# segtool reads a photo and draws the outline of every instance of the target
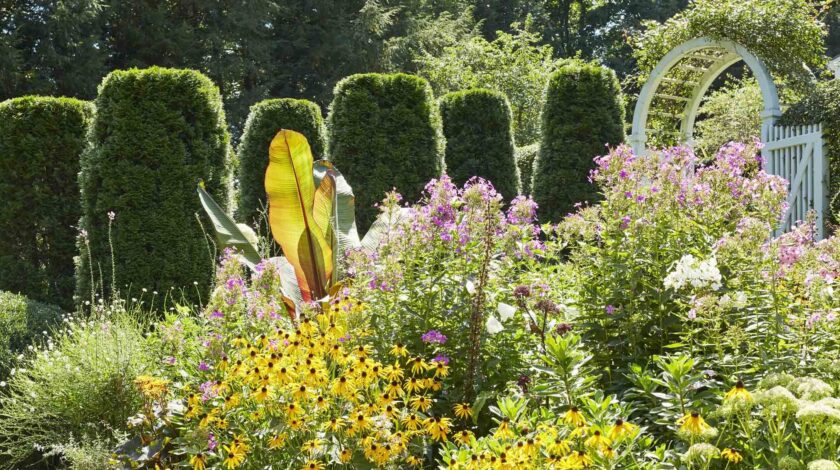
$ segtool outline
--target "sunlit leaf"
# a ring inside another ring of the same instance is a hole
[[[313,161],[309,145],[305,137],[300,133],[284,129],[278,132],[269,147],[269,162],[266,172],[265,187],[269,205],[269,219],[272,235],[282,249],[285,257],[294,269],[303,301],[309,301],[324,297],[333,268],[332,247],[314,219],[314,208],[316,196],[316,189],[313,174]]]
[[[408,217],[408,208],[396,208],[381,213],[368,230],[361,242],[361,246],[366,250],[375,250],[379,245],[383,237],[393,232],[402,221]]]
[[[260,261],[260,256],[256,247],[256,236],[252,229],[245,225],[235,223],[231,217],[224,211],[206,191],[200,183],[197,188],[199,199],[205,211],[212,222],[215,230],[217,242],[222,246],[236,249],[244,263],[253,269]]]

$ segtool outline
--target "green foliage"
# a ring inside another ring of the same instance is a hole
[[[520,186],[522,195],[530,195],[531,191],[533,176],[533,169],[535,161],[539,151],[539,144],[535,143],[530,145],[517,147],[514,154],[520,177]]]
[[[539,34],[532,31],[527,24],[513,34],[499,31],[493,42],[480,37],[475,37],[446,48],[437,56],[427,54],[419,59],[419,74],[428,79],[436,93],[440,95],[454,91],[475,88],[485,88],[501,92],[509,99],[512,111],[513,127],[517,144],[522,145],[536,142],[539,137],[539,112],[543,105],[543,91],[551,73],[557,70],[559,63],[553,56],[553,51],[550,46],[540,45]]]
[[[72,298],[75,285],[73,259],[76,253],[74,226],[78,224],[81,213],[78,200],[77,175],[80,167],[79,159],[85,144],[85,136],[93,111],[89,103],[73,99],[29,96],[0,103],[0,193],[4,196],[0,207],[0,289],[21,293],[37,300],[58,304],[67,309],[72,308]]]
[[[97,85],[107,72],[117,69],[157,66],[196,69],[209,76],[220,87],[234,135],[240,135],[251,104],[273,96],[305,98],[327,105],[336,82],[349,74],[368,71],[412,70],[416,58],[424,51],[434,52],[476,33],[476,22],[471,15],[470,0],[419,1],[327,0],[303,1],[256,0],[229,2],[211,0],[179,1],[135,0],[29,0],[13,2],[14,7],[0,9],[0,100],[27,94],[48,94],[94,99]]]
[[[779,125],[802,125],[822,123],[825,148],[829,169],[829,213],[825,214],[826,220],[835,225],[840,221],[840,80],[833,80],[825,82],[820,82],[811,93],[787,110],[779,121]]]
[[[624,138],[624,108],[620,86],[613,70],[592,63],[570,61],[551,76],[546,91],[546,102],[542,114],[542,136],[539,153],[534,164],[532,193],[539,206],[540,219],[544,222],[556,222],[573,210],[575,203],[587,201],[591,203],[598,199],[597,188],[587,181],[590,170],[594,169],[593,158],[607,152],[606,146],[618,145]]]
[[[374,206],[392,187],[411,200],[418,198],[427,181],[440,175],[444,171],[443,152],[443,141],[438,110],[429,84],[421,78],[404,74],[357,74],[342,80],[336,87],[328,118],[330,131],[329,144],[331,161],[341,170],[356,193],[358,227],[363,231],[371,225],[378,212]]]
[[[239,189],[239,199],[236,212],[236,219],[252,226],[259,224],[262,215],[267,209],[264,181],[268,160],[268,149],[271,141],[280,129],[289,129],[302,133],[308,140],[315,159],[326,158],[326,130],[320,109],[316,104],[306,100],[288,99],[271,99],[262,101],[252,106],[238,149],[239,165],[238,173]]]
[[[27,347],[45,338],[47,334],[61,319],[62,312],[58,307],[28,299],[22,295],[0,291],[0,379],[5,379],[9,370],[13,365],[15,356],[24,352]]]
[[[694,0],[689,7],[663,23],[649,23],[647,32],[635,43],[637,60],[643,79],[669,50],[686,41],[698,37],[707,37],[732,40],[754,53],[764,61],[775,76],[805,90],[809,87],[811,76],[802,64],[806,64],[815,74],[825,66],[824,45],[825,28],[818,18],[818,13],[812,2],[805,0]]]
[[[519,174],[514,157],[514,147],[511,129],[510,108],[504,95],[500,93],[484,89],[473,89],[448,94],[441,98],[440,108],[446,145],[445,155],[447,171],[455,184],[462,185],[473,176],[479,176],[490,181],[501,194],[509,200],[519,194]]]
[[[7,388],[0,402],[0,468],[21,468],[22,463],[51,452],[61,452],[66,448],[75,448],[81,443],[104,440],[113,448],[127,424],[127,420],[139,406],[140,398],[133,384],[134,379],[158,361],[144,338],[144,328],[135,318],[135,314],[122,311],[114,311],[101,318],[85,321],[71,320],[66,328],[51,338],[51,347],[38,348],[8,380]]]
[[[761,113],[763,109],[763,97],[757,82],[753,77],[741,80],[728,81],[724,86],[708,95],[699,109],[699,115],[703,118],[696,123],[695,133],[696,137],[695,151],[704,155],[707,159],[713,156],[715,152],[729,142],[751,142],[755,139],[760,139],[761,131]]]
[[[103,82],[96,101],[97,111],[90,134],[90,145],[83,156],[80,180],[83,214],[80,227],[88,233],[80,239],[81,256],[77,274],[77,293],[79,302],[89,300],[93,292],[107,295],[128,287],[136,292],[143,288],[158,292],[158,305],[182,287],[187,300],[196,301],[206,297],[212,278],[215,255],[203,232],[211,227],[207,219],[196,216],[202,210],[193,188],[198,180],[205,181],[208,189],[223,206],[227,201],[231,158],[224,116],[218,90],[209,79],[196,71],[155,68],[112,72]],[[113,213],[115,220],[109,222],[109,213]]]
[[[539,246],[531,223],[535,214],[533,203],[525,198],[516,198],[506,214],[501,210],[503,203],[501,196],[480,178],[459,189],[446,176],[429,184],[421,202],[412,206],[406,218],[389,228],[372,251],[350,253],[349,270],[358,274],[350,292],[367,306],[373,344],[380,350],[386,350],[400,342],[414,354],[451,359],[447,381],[452,384],[450,400],[471,403],[483,393],[491,394],[503,390],[507,383],[528,372],[527,355],[538,348],[544,336],[533,332],[548,330],[545,304],[536,308],[538,294],[534,294],[534,302],[527,305],[523,298],[511,295],[512,288],[520,279],[522,265]],[[399,202],[392,194],[383,203],[383,208],[393,209]],[[530,333],[521,330],[520,325],[533,325]],[[480,425],[485,430],[489,424],[485,418]]]

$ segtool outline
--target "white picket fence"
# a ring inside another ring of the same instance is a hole
[[[788,230],[799,221],[805,220],[809,210],[813,209],[816,213],[817,221],[817,238],[822,239],[825,235],[825,215],[828,210],[828,188],[829,180],[828,165],[824,152],[822,125],[816,124],[804,126],[767,126],[762,140],[765,145],[762,151],[768,173],[780,176],[789,181],[788,211],[784,218],[783,224],[777,234]]]

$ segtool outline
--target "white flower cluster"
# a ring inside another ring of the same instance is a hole
[[[686,286],[690,286],[694,288],[700,288],[708,286],[715,290],[720,289],[722,278],[717,266],[717,261],[714,256],[706,260],[700,260],[690,254],[686,254],[676,264],[673,269],[666,277],[664,281],[664,287],[679,290]]]

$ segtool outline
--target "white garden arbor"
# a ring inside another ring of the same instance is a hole
[[[824,214],[827,209],[828,167],[823,154],[822,130],[820,125],[800,126],[777,126],[776,121],[781,115],[781,106],[777,87],[767,67],[762,61],[743,46],[732,41],[700,37],[688,41],[674,48],[663,57],[653,70],[641,91],[634,111],[630,143],[637,155],[646,154],[649,137],[655,134],[670,134],[670,140],[693,147],[695,122],[704,96],[718,77],[733,65],[743,61],[758,82],[763,99],[761,138],[764,145],[762,152],[768,172],[784,177],[790,182],[788,203],[790,207],[784,221],[783,230],[805,217],[810,208],[816,210],[818,237],[824,237]]]

